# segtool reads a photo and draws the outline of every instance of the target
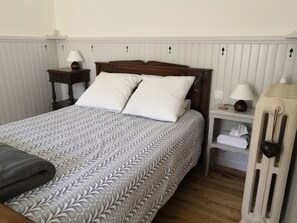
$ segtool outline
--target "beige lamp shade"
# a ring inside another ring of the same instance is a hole
[[[71,62],[78,61],[83,61],[83,59],[79,53],[78,51],[74,50],[72,52],[71,50],[67,58],[67,61],[73,61]]]
[[[80,69],[80,65],[79,65],[78,61],[83,61],[83,59],[79,53],[78,51],[74,50],[72,52],[71,50],[67,58],[67,61],[72,61],[73,63],[71,65],[72,70],[76,70]]]
[[[248,84],[238,84],[230,96],[231,99],[244,100],[254,100],[254,96],[252,91]]]
[[[230,96],[231,99],[235,99],[239,100],[234,104],[234,109],[237,111],[242,112],[246,111],[248,107],[246,102],[244,101],[247,100],[253,100],[254,98],[253,92],[251,90],[248,84],[238,84]]]

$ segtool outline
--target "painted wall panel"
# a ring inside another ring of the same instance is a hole
[[[0,124],[4,124],[13,121],[22,119],[46,112],[51,111],[51,95],[50,84],[48,80],[48,74],[46,70],[50,68],[54,68],[58,67],[58,62],[56,46],[56,42],[52,41],[32,39],[0,39],[0,104]]]

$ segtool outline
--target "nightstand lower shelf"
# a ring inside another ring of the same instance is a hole
[[[226,151],[228,151],[240,153],[248,155],[249,153],[249,152],[248,148],[244,149],[240,148],[227,145],[223,144],[221,144],[215,141],[216,142],[212,142],[210,146],[212,148],[216,148]]]
[[[208,175],[209,167],[210,167],[211,151],[213,149],[221,149],[219,150],[234,152],[243,154],[248,155],[249,153],[249,149],[244,149],[227,145],[222,144],[216,142],[216,141],[211,143],[207,149],[206,170],[206,176]]]

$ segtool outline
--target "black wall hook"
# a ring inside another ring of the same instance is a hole
[[[222,51],[221,55],[224,55],[225,50],[224,46],[221,50]]]
[[[126,52],[130,51],[129,50],[129,47],[127,45],[126,47]]]
[[[289,57],[292,57],[292,54],[294,51],[292,47],[289,51],[290,55],[289,53]]]
[[[91,46],[91,51],[95,50],[94,49],[94,46],[92,44]]]
[[[47,45],[45,45],[45,51],[47,51]]]
[[[169,54],[171,54],[172,47],[170,45],[168,49],[169,50]]]

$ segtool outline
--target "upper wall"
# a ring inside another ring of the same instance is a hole
[[[55,28],[56,24],[55,23],[54,4],[53,0],[0,0],[0,36],[26,36],[39,37],[54,33]]]
[[[62,0],[55,0],[55,6],[57,28],[63,33],[71,37],[132,37],[173,36],[177,37],[184,36],[265,36],[286,35],[297,30],[297,15],[296,11],[297,5],[297,0],[223,0],[189,0],[185,1],[177,0],[151,0],[147,1],[141,0]]]

